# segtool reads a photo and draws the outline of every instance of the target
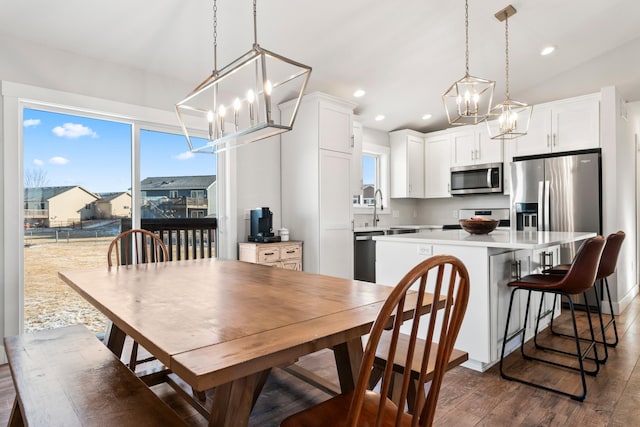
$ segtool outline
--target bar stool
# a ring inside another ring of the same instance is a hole
[[[597,351],[591,316],[587,316],[588,320],[591,338],[584,352],[581,347],[581,340],[578,334],[575,313],[571,295],[583,293],[593,285],[605,242],[601,235],[588,240],[581,246],[572,263],[565,275],[541,274],[532,274],[511,282],[507,285],[513,288],[511,294],[500,360],[500,373],[503,379],[515,381],[549,391],[558,393],[582,402],[586,396],[587,388],[585,374],[596,375],[599,370],[599,365]],[[542,349],[577,358],[578,367],[540,358],[524,352],[525,336],[532,291],[542,293],[541,298],[547,293],[566,297],[572,317],[576,354],[552,348],[542,347]],[[542,384],[529,381],[506,374],[504,368],[504,360],[506,344],[519,336],[521,341],[520,352],[524,360],[534,360],[547,364],[574,370],[580,372],[582,384],[582,394],[574,394]],[[510,337],[508,335],[514,299],[518,291],[527,291],[527,302],[523,327]],[[584,359],[592,350],[594,354],[593,361],[595,365],[594,370],[586,371],[584,365]]]
[[[622,230],[607,236],[604,250],[600,262],[596,278],[597,281],[602,280],[604,283],[604,290],[606,290],[609,308],[610,318],[606,325],[601,321],[603,340],[597,342],[610,347],[615,347],[619,341],[619,337],[615,320],[608,281],[608,277],[614,273],[617,263],[622,244],[625,238],[625,234]],[[543,271],[543,273],[556,274],[566,274],[569,268],[570,264],[561,264]],[[606,341],[605,332],[613,325],[614,335],[614,342]],[[550,326],[552,333],[558,335],[564,335],[553,330],[553,317]],[[598,306],[600,303],[599,298],[596,298]]]

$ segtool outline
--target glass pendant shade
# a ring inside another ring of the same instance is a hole
[[[493,98],[493,93],[495,82],[467,75],[453,84],[442,97],[448,120],[451,125],[471,125],[479,123],[486,119],[489,113]]]

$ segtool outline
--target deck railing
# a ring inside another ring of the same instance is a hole
[[[161,238],[167,247],[169,254],[169,260],[176,260],[204,258],[216,257],[216,240],[217,218],[178,218],[162,219],[141,219],[141,228],[154,232]],[[131,221],[128,219],[122,221],[122,232],[131,228]]]

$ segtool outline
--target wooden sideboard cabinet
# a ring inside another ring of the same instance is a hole
[[[250,242],[246,243],[239,243],[239,260],[242,261],[266,265],[293,270],[302,271],[302,241],[287,241],[285,242],[263,243]]]

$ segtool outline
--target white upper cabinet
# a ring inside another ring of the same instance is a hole
[[[329,103],[322,103],[319,107],[319,122],[323,124],[318,130],[319,144],[319,148],[351,154],[353,150],[354,143],[353,124],[353,110],[342,106]]]
[[[449,133],[438,132],[425,137],[424,143],[425,155],[425,198],[436,198],[451,197],[450,190],[450,151],[451,153],[450,143],[451,139]]]
[[[490,140],[485,122],[474,126],[466,126],[451,132],[451,166],[466,166],[475,164],[498,163],[503,161],[502,148],[502,140]]]
[[[424,140],[422,135],[418,132],[407,130],[390,132],[390,143],[391,151],[390,155],[391,171],[391,198],[424,198]]]
[[[352,157],[351,178],[352,196],[361,194],[363,185],[362,178],[362,173],[363,129],[362,123],[356,118],[353,122],[353,146]]]
[[[599,94],[562,100],[550,103],[534,106],[528,133],[514,141],[515,148],[514,156],[532,155],[600,147],[600,133]]]

